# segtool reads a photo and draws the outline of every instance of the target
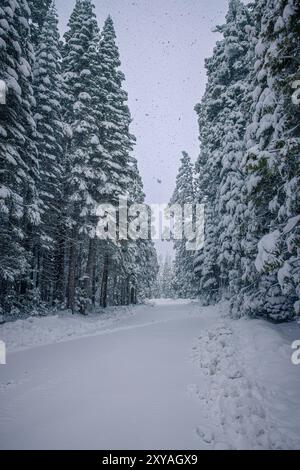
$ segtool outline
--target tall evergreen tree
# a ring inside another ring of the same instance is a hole
[[[168,254],[160,265],[159,274],[159,285],[160,297],[163,298],[172,299],[170,298],[175,298],[175,293],[173,287],[174,272],[173,267],[173,263],[169,255],[168,257]]]
[[[112,18],[109,16],[106,20],[101,35],[100,46],[101,79],[103,94],[103,110],[100,133],[100,139],[109,157],[105,161],[105,171],[109,179],[109,184],[105,184],[104,198],[111,202],[117,202],[119,195],[123,196],[127,194],[131,180],[135,177],[132,173],[132,166],[135,164],[130,155],[136,138],[130,133],[129,126],[131,122],[131,116],[127,103],[128,97],[126,92],[122,89],[122,84],[125,79],[124,74],[119,70],[121,65],[118,48],[116,44],[116,36]]]
[[[299,75],[299,3],[292,0],[261,0],[256,3],[257,42],[255,50],[256,55],[255,72],[255,88],[253,96],[252,119],[247,132],[247,151],[244,162],[244,167],[247,175],[246,182],[248,207],[247,212],[247,243],[248,284],[242,297],[242,303],[244,311],[253,315],[264,315],[277,320],[289,318],[299,309],[299,281],[300,277],[299,250],[299,214],[300,210],[299,193],[299,106],[292,102],[293,82]]]
[[[181,240],[174,240],[174,247],[176,252],[174,266],[174,277],[173,282],[174,290],[178,297],[187,298],[195,297],[197,292],[196,283],[193,266],[194,262],[194,252],[186,249],[187,238],[184,232],[184,225],[183,223],[181,228],[183,236]],[[187,204],[194,206],[195,201],[194,186],[194,174],[193,165],[189,156],[186,152],[182,152],[180,167],[176,179],[176,186],[169,205],[180,205],[182,217],[186,216],[184,209],[184,205]]]
[[[140,302],[147,298],[151,298],[153,294],[159,268],[157,258],[155,247],[150,237],[150,230],[148,230],[148,238],[144,239],[132,240],[129,242],[132,247],[132,255],[130,260],[131,264],[131,271],[133,275],[134,284],[133,288],[136,293],[136,300]],[[143,183],[138,168],[137,161],[133,157],[132,174],[132,179],[129,190],[129,194],[131,201],[137,204],[145,204],[145,195],[143,191]],[[147,205],[148,212],[148,216],[150,219],[150,209]]]
[[[200,280],[200,289],[202,298],[205,302],[209,302],[218,298],[218,292],[220,284],[220,279],[219,268],[217,264],[217,252],[216,248],[218,220],[217,201],[218,188],[220,183],[221,157],[220,148],[222,140],[221,136],[223,119],[221,117],[223,106],[221,96],[223,91],[226,86],[226,71],[223,67],[225,45],[223,41],[219,41],[216,46],[212,58],[206,60],[205,65],[207,69],[208,79],[205,94],[200,104],[195,107],[198,117],[200,134],[200,154],[196,164],[196,174],[197,202],[205,205],[205,240],[203,249],[197,256],[196,272]]]
[[[36,268],[41,274],[38,280],[43,300],[53,301],[56,295],[58,268],[56,262],[56,258],[58,250],[59,231],[61,227],[59,223],[63,206],[63,154],[62,150],[63,130],[61,102],[62,96],[61,73],[61,56],[59,50],[59,43],[58,22],[55,8],[52,4],[48,10],[39,38],[39,44],[36,51],[36,60],[34,70],[34,87],[36,103],[35,119],[37,124],[37,143],[41,177],[39,183],[40,196],[43,204],[43,212],[40,239],[37,245]]]
[[[103,165],[104,171],[107,179],[102,191],[101,200],[117,206],[120,195],[129,197],[129,202],[133,202],[136,197],[141,199],[140,189],[136,184],[139,177],[136,162],[130,155],[136,138],[130,134],[131,115],[127,104],[128,96],[121,86],[125,78],[120,69],[121,65],[118,48],[116,44],[116,35],[112,19],[110,15],[106,20],[101,35],[99,52],[101,67],[101,81],[103,104],[99,138],[105,150]],[[124,263],[127,256],[132,250],[132,246],[128,246],[128,242],[124,241],[117,245],[120,252],[119,259],[121,263],[119,267],[123,273],[122,282],[128,285],[130,274]],[[108,275],[110,253],[106,252],[102,278],[106,279]],[[101,288],[101,303],[106,306],[107,290],[106,281]],[[132,188],[137,188],[137,195],[132,192]]]
[[[68,298],[68,305],[73,311],[75,307],[76,268],[79,238],[88,237],[94,241],[96,228],[97,194],[102,188],[106,178],[102,168],[103,147],[99,140],[99,122],[102,118],[100,102],[101,89],[99,85],[100,70],[98,50],[99,36],[99,31],[91,0],[77,0],[68,25],[68,30],[65,34],[65,44],[63,58],[63,68],[64,86],[67,93],[65,105],[65,120],[69,124],[72,135],[68,148],[67,163],[67,194],[70,218],[68,224],[70,228]],[[90,249],[89,259],[93,258],[95,249],[94,244]],[[89,274],[86,279],[90,279]]]
[[[36,128],[33,116],[34,99],[32,85],[32,68],[34,57],[29,28],[30,12],[26,0],[4,0],[0,7],[0,60],[1,64],[0,77],[7,85],[6,105],[1,105],[0,124],[0,150],[1,160],[0,183],[0,208],[1,228],[0,232],[1,256],[0,266],[1,288],[1,301],[5,303],[13,288],[14,296],[27,294],[28,285],[31,281],[32,242],[31,238],[36,226],[40,223],[40,203],[37,192],[37,182],[39,178],[39,171],[35,141],[36,133]]]
[[[28,5],[31,13],[30,18],[30,22],[31,38],[33,45],[35,51],[38,46],[40,40],[40,36],[46,16],[47,16],[48,10],[53,0],[27,0]]]
[[[221,286],[229,291],[229,296],[237,293],[241,287],[243,274],[242,262],[243,258],[242,241],[245,234],[245,229],[243,223],[243,217],[245,210],[245,204],[243,195],[245,176],[242,171],[242,159],[246,148],[245,141],[245,129],[250,117],[251,93],[252,89],[250,73],[254,65],[252,36],[254,29],[254,23],[251,9],[238,0],[230,0],[225,24],[221,29],[224,36],[225,48],[225,59],[228,81],[224,94],[224,103],[226,107],[226,116],[224,120],[221,150],[222,156],[219,193],[218,198],[218,209],[219,223],[218,230],[219,246],[218,264],[220,268]]]
[[[205,205],[205,240],[203,249],[197,254],[195,270],[200,278],[200,288],[203,299],[207,302],[218,300],[228,289],[236,291],[241,274],[240,261],[241,254],[240,241],[242,234],[242,225],[239,219],[244,209],[240,197],[243,185],[243,176],[240,167],[243,152],[245,128],[248,114],[248,76],[251,63],[251,56],[248,52],[251,47],[251,28],[252,22],[249,8],[237,0],[230,0],[225,24],[216,28],[224,36],[216,45],[213,56],[206,61],[208,80],[206,91],[201,104],[196,106],[199,122],[201,147],[199,159],[196,164],[196,171],[199,175],[196,179],[197,200]]]

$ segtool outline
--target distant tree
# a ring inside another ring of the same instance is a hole
[[[173,289],[173,282],[174,276],[173,263],[170,257],[170,256],[167,255],[160,266],[159,277],[159,283],[160,297],[163,298],[175,298],[175,293]]]
[[[181,240],[174,240],[175,253],[173,286],[177,297],[186,298],[190,298],[195,297],[197,290],[197,284],[194,272],[194,251],[187,250],[186,244],[187,240],[184,230],[184,225],[183,223],[181,229],[183,237]],[[170,206],[178,204],[181,208],[181,212],[183,219],[185,216],[184,209],[184,205],[187,204],[194,206],[195,202],[194,185],[194,172],[193,165],[189,156],[186,152],[182,152],[181,163],[176,179],[176,185],[170,202]]]

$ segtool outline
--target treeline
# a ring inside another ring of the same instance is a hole
[[[215,28],[222,36],[215,46],[212,57],[206,60],[207,80],[206,91],[200,104],[196,106],[200,132],[200,152],[193,179],[186,157],[179,172],[174,200],[190,194],[192,186],[182,185],[184,176],[194,183],[195,203],[205,204],[205,236],[204,247],[195,256],[194,267],[199,295],[207,305],[223,298],[230,298],[233,313],[237,315],[263,316],[277,321],[290,319],[300,314],[300,106],[300,3],[295,0],[257,0],[246,5],[238,0],[230,0],[225,24]],[[176,272],[175,281],[182,287],[185,283],[186,266],[190,266],[190,253],[182,249],[182,244],[177,244],[175,266]]]
[[[14,315],[55,305],[86,313],[96,304],[103,306],[135,303],[150,295],[158,268],[154,246],[151,241],[101,240],[96,235],[98,204],[109,203],[117,207],[119,196],[126,196],[129,203],[144,203],[143,187],[136,160],[132,154],[135,138],[130,132],[131,117],[127,102],[127,95],[122,86],[124,76],[120,69],[120,61],[113,21],[108,17],[100,33],[91,0],[77,0],[62,42],[59,36],[56,10],[51,0],[2,0],[0,7],[0,78],[7,86],[6,103],[0,106],[0,305],[4,313]]]

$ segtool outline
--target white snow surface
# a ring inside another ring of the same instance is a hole
[[[5,341],[8,349],[7,365],[0,365],[0,449],[286,449],[300,449],[300,366],[293,365],[291,343],[300,337],[300,326],[296,322],[276,325],[253,319],[232,320],[228,315],[228,306],[225,302],[212,307],[202,307],[197,301],[172,301],[164,300],[130,308],[111,308],[104,314],[98,313],[85,317],[64,313],[50,317],[33,318],[0,325],[0,339]]]
[[[68,311],[64,311],[47,316],[33,316],[23,320],[18,320],[0,325],[0,338],[6,342],[6,346],[8,353],[31,348],[36,346],[49,344],[68,340],[84,336],[94,335],[103,332],[111,328],[121,320],[124,320],[136,314],[135,309],[127,307],[110,307],[95,314],[86,316],[78,314],[73,315]]]

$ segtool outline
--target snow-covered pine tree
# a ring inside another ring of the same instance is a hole
[[[140,263],[136,265],[138,269],[137,274],[137,301],[142,302],[146,298],[153,298],[155,291],[158,273],[159,269],[156,250],[153,241],[149,240],[143,241],[143,240],[139,242],[136,258],[136,263]]]
[[[217,42],[213,52],[213,56],[205,61],[208,79],[205,93],[200,104],[196,105],[195,109],[198,115],[200,148],[200,153],[195,166],[196,178],[195,184],[196,190],[196,202],[205,205],[205,235],[204,246],[195,258],[195,271],[200,281],[200,294],[203,302],[208,303],[215,301],[220,297],[220,288],[221,284],[219,267],[217,263],[218,253],[218,196],[220,181],[222,154],[220,150],[222,144],[225,104],[222,99],[227,83],[227,71],[224,67],[225,45],[224,40]]]
[[[299,309],[299,281],[300,277],[299,248],[300,221],[299,178],[299,122],[300,112],[298,103],[293,102],[294,83],[299,77],[299,3],[293,0],[260,0],[256,3],[255,10],[258,34],[256,47],[255,80],[255,89],[253,93],[252,121],[248,128],[247,153],[245,157],[244,164],[247,175],[246,183],[248,204],[247,215],[247,243],[248,288],[243,291],[242,304],[244,311],[253,315],[263,315],[276,320],[290,319]]]
[[[119,195],[124,196],[128,194],[132,175],[131,173],[133,161],[130,155],[135,142],[135,138],[130,132],[129,127],[132,119],[127,104],[128,97],[126,91],[123,90],[122,84],[125,79],[124,75],[120,69],[121,65],[118,48],[116,44],[116,36],[112,18],[109,16],[106,20],[101,34],[100,47],[101,78],[103,97],[103,105],[100,135],[100,140],[106,151],[109,157],[105,161],[105,173],[109,178],[109,183],[106,184],[103,193],[103,198],[112,203],[118,203],[118,199]]]
[[[173,262],[168,254],[164,259],[165,260],[160,260],[161,263],[159,267],[159,274],[158,278],[160,295],[161,298],[166,298],[168,299],[177,297],[175,291],[174,293],[173,284],[174,275]]]
[[[146,239],[140,238],[131,238],[129,233],[129,240],[121,240],[113,245],[108,243],[102,247],[105,252],[109,251],[109,265],[104,279],[108,278],[106,289],[107,291],[107,303],[115,305],[134,303],[140,303],[146,298],[151,297],[158,270],[156,251],[150,237]],[[140,176],[136,159],[131,157],[130,169],[128,174],[130,181],[126,194],[128,198],[129,208],[133,204],[145,204],[145,195],[143,191],[143,184]],[[129,221],[132,221],[139,213],[130,215]],[[106,299],[101,297],[101,304]]]
[[[225,24],[215,29],[224,36],[216,45],[213,56],[206,61],[208,76],[208,83],[202,103],[196,107],[199,119],[201,150],[196,166],[198,176],[196,180],[197,200],[205,204],[205,241],[203,250],[196,256],[195,270],[200,279],[201,294],[206,303],[220,298],[229,289],[233,292],[237,291],[242,274],[240,266],[241,254],[240,240],[243,232],[240,218],[243,212],[241,197],[243,185],[243,177],[240,167],[244,145],[244,134],[248,116],[248,76],[251,65],[251,38],[252,22],[249,8],[238,0],[230,0]]]
[[[152,295],[158,272],[158,267],[157,256],[153,241],[150,238],[150,229],[148,233],[149,239],[144,239],[132,240],[128,242],[132,248],[131,266],[131,268],[133,283],[130,288],[135,294],[137,302],[141,302],[146,298],[150,298]],[[143,191],[143,185],[136,159],[132,157],[131,174],[131,181],[129,191],[129,196],[131,201],[138,204],[145,204],[145,195]],[[148,206],[148,215],[150,221],[150,209]]]
[[[251,9],[243,4],[240,0],[230,0],[225,24],[220,28],[224,37],[225,50],[223,67],[227,73],[226,85],[222,93],[222,97],[224,104],[223,124],[221,146],[222,159],[221,166],[218,211],[219,215],[218,238],[218,264],[220,268],[220,273],[222,289],[228,290],[230,296],[237,293],[241,287],[243,274],[242,265],[243,252],[241,242],[245,232],[243,222],[243,217],[245,210],[245,204],[243,199],[244,183],[244,175],[241,169],[241,164],[245,149],[245,129],[250,117],[251,93],[251,86],[249,82],[249,75],[254,65],[252,37],[254,26]]]
[[[40,40],[40,36],[45,19],[47,15],[48,10],[53,0],[27,0],[28,5],[31,11],[30,20],[31,39],[33,44],[34,50],[36,50]]]
[[[36,246],[36,285],[40,286],[42,300],[52,303],[56,297],[58,267],[56,263],[61,226],[59,223],[63,206],[63,157],[62,144],[63,130],[61,102],[62,96],[61,71],[61,56],[59,50],[58,20],[54,5],[51,5],[47,12],[39,38],[39,42],[36,51],[36,59],[34,69],[34,89],[36,102],[35,113],[35,118],[37,125],[37,144],[41,178],[38,185],[43,207],[41,230]]]
[[[127,104],[128,96],[121,86],[125,78],[120,69],[121,65],[118,48],[116,44],[116,35],[112,19],[110,15],[106,20],[101,34],[99,51],[101,67],[101,86],[103,102],[99,139],[105,151],[103,162],[103,167],[106,177],[106,182],[102,189],[101,197],[102,201],[117,205],[121,196],[129,198],[129,202],[133,202],[134,195],[130,192],[138,173],[131,153],[136,138],[130,134],[129,126],[131,122],[131,116]],[[133,276],[124,265],[124,261],[131,250],[126,240],[118,244],[119,254],[118,258],[121,263],[120,270],[123,274],[121,278],[121,291],[125,290],[123,284],[128,285],[128,279]],[[102,279],[106,279],[109,275],[109,271],[111,254],[106,253],[104,258]],[[101,302],[104,307],[107,303],[107,282],[101,284]]]
[[[184,225],[182,225],[182,232],[183,236],[182,240],[174,240],[175,253],[173,287],[178,298],[193,298],[197,293],[197,284],[193,268],[194,260],[194,252],[186,249],[186,244],[187,240],[184,231]],[[180,165],[176,179],[176,186],[170,201],[170,206],[177,204],[181,206],[182,213],[182,217],[184,217],[184,205],[189,204],[194,205],[195,200],[194,187],[194,167],[187,152],[184,151],[180,161]]]
[[[0,183],[0,235],[1,255],[0,266],[1,288],[1,302],[7,305],[5,309],[9,310],[8,299],[12,297],[16,300],[27,295],[29,284],[31,280],[30,269],[32,257],[32,247],[31,238],[36,226],[40,223],[40,202],[38,197],[36,183],[39,178],[37,151],[35,143],[36,128],[33,116],[34,99],[32,85],[32,67],[34,55],[30,37],[30,11],[26,0],[3,0],[0,7],[0,79],[5,81],[7,87],[6,104],[0,104],[1,109],[0,118],[0,150],[1,160]]]
[[[87,257],[87,265],[84,277],[85,290],[90,294],[91,279],[90,274],[90,260],[94,259],[95,247],[96,212],[99,201],[98,195],[107,179],[103,170],[103,147],[99,140],[99,123],[102,119],[100,78],[101,74],[98,49],[99,39],[99,31],[94,11],[94,7],[90,0],[77,0],[68,25],[68,30],[65,34],[65,43],[63,57],[63,69],[64,87],[66,91],[65,110],[64,116],[71,129],[72,137],[68,146],[67,165],[67,189],[68,209],[70,216],[68,224],[70,228],[69,241],[68,305],[74,312],[75,304],[75,292],[78,275],[77,264],[79,239],[90,239]]]

